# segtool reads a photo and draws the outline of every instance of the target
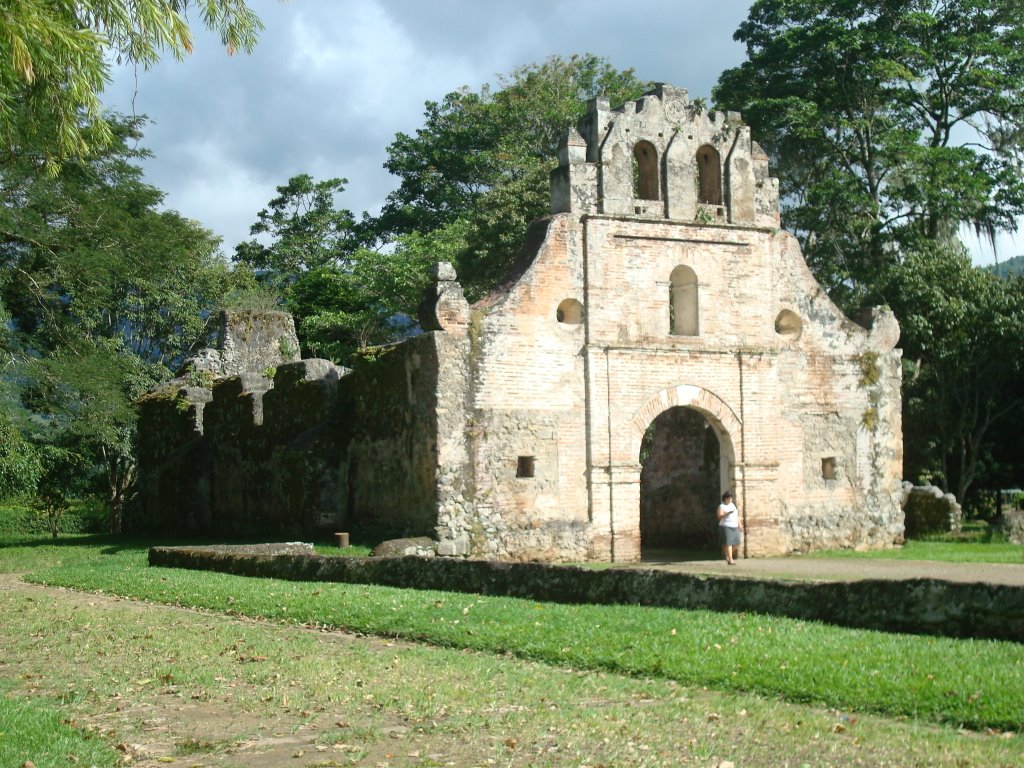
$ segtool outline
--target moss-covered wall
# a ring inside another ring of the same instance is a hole
[[[278,365],[271,380],[262,372],[248,372],[209,382],[212,388],[166,386],[146,395],[140,402],[141,497],[129,516],[131,528],[208,535],[277,536],[346,530],[354,534],[434,535],[437,518],[437,353],[433,334],[425,334],[401,345],[366,351],[351,374],[326,360],[312,359]]]
[[[409,340],[400,345],[366,350],[355,363],[353,373],[340,381],[335,427],[346,443],[341,456],[339,483],[342,520],[346,529],[400,535],[434,535],[437,522],[437,351],[434,333],[428,333]]]
[[[211,389],[155,390],[140,401],[140,497],[130,515],[130,526],[137,530],[164,530],[190,534],[248,536],[333,530],[340,519],[337,475],[344,438],[332,429],[340,370],[327,360],[304,360],[277,366],[272,381],[260,372],[249,372],[214,381]]]
[[[209,462],[208,445],[203,436],[203,414],[212,396],[209,390],[199,387],[180,386],[172,383],[146,394],[139,402],[139,429],[138,460],[140,479],[140,494],[130,505],[124,523],[125,530],[173,532],[184,526],[189,530],[202,528],[209,519],[209,478],[206,472]]]

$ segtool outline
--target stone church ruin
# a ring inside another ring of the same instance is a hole
[[[581,125],[567,131],[551,176],[552,215],[531,225],[518,262],[502,287],[470,307],[449,264],[440,264],[421,311],[422,335],[361,355],[351,372],[323,360],[287,360],[292,340],[252,330],[260,323],[249,317],[250,337],[262,336],[279,357],[246,370],[221,369],[204,382],[192,373],[147,395],[140,404],[140,497],[131,525],[142,530],[258,535],[344,531],[432,537],[440,554],[504,559],[637,561],[642,554],[706,543],[715,534],[714,505],[730,488],[743,514],[750,557],[834,547],[885,548],[903,540],[899,329],[891,311],[876,308],[857,323],[845,317],[819,286],[804,263],[796,238],[780,229],[778,182],[769,176],[767,158],[735,113],[706,112],[685,91],[666,86],[615,109],[600,98],[592,102]],[[245,334],[226,322],[222,335],[239,340]]]

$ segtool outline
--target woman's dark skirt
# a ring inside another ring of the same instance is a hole
[[[740,533],[738,528],[726,526],[719,526],[721,544],[724,546],[740,546]]]

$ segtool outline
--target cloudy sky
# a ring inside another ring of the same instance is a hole
[[[386,148],[397,132],[413,133],[422,124],[423,104],[467,84],[474,90],[521,65],[537,62],[553,54],[595,53],[619,68],[633,67],[641,79],[668,82],[688,89],[692,97],[707,97],[720,72],[743,61],[743,49],[731,36],[746,14],[750,0],[722,0],[703,4],[688,0],[337,0],[249,0],[266,27],[253,54],[228,56],[216,36],[197,29],[195,52],[181,63],[170,58],[149,71],[117,70],[103,98],[106,106],[127,114],[145,114],[152,120],[143,142],[156,156],[145,164],[147,181],[167,193],[166,204],[205,225],[223,238],[226,254],[245,238],[257,214],[291,176],[306,172],[318,179],[340,176],[349,180],[340,204],[356,212],[377,210],[396,182],[383,168]],[[1000,259],[1018,254],[1020,242],[1000,242]],[[992,250],[975,243],[976,261],[990,263]]]

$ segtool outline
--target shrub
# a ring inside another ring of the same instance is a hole
[[[33,500],[24,498],[0,504],[0,537],[13,537],[46,534],[52,533],[47,516],[34,505]],[[67,511],[60,520],[60,534],[96,533],[105,532],[108,515],[105,505],[97,499],[72,500]]]
[[[25,440],[18,430],[4,418],[0,416],[0,500],[32,493],[35,489],[42,472],[42,467],[38,453],[32,444]]]

